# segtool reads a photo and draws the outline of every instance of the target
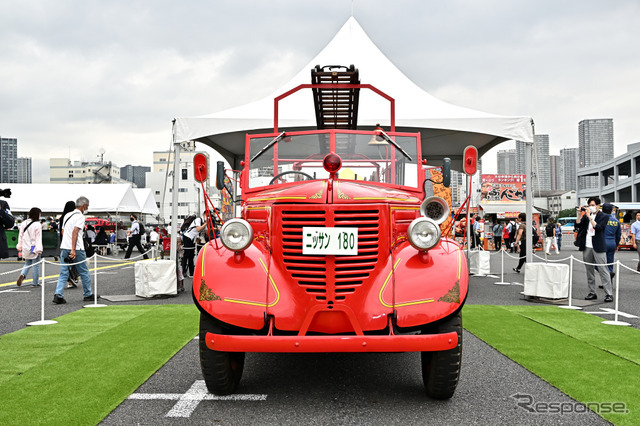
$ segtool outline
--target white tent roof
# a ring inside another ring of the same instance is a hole
[[[151,188],[131,188],[135,196],[140,209],[139,211],[144,214],[157,215],[159,214],[159,210],[154,199]]]
[[[66,201],[74,201],[81,196],[89,198],[89,213],[125,213],[140,212],[140,207],[130,185],[126,184],[2,184],[6,188],[10,188],[12,192],[11,198],[7,199],[12,212],[28,212],[33,206],[41,209],[43,213],[62,213]]]
[[[396,131],[421,132],[423,156],[432,163],[447,156],[459,167],[464,147],[468,145],[477,146],[480,155],[499,143],[510,139],[533,142],[532,118],[499,116],[457,106],[438,100],[417,86],[389,61],[368,37],[355,19],[351,17],[327,46],[287,83],[273,93],[255,102],[204,116],[177,118],[174,129],[176,141],[196,140],[205,143],[218,151],[235,167],[239,166],[238,155],[244,151],[244,134],[248,132],[273,133],[273,113],[275,97],[301,84],[310,83],[310,70],[316,65],[354,65],[359,71],[360,79],[363,84],[371,84],[396,100]],[[311,90],[303,90],[279,102],[279,130],[316,129],[314,108]],[[388,129],[389,103],[368,90],[361,90],[358,117],[358,124],[360,129],[373,129],[378,122]]]

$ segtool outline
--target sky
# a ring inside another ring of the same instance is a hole
[[[105,160],[121,165],[152,166],[152,152],[170,149],[172,118],[208,114],[262,98],[284,84],[325,46],[353,13],[369,37],[400,70],[430,94],[447,102],[495,114],[534,117],[536,133],[550,135],[550,154],[558,154],[561,148],[578,146],[578,122],[583,119],[613,118],[616,156],[626,152],[626,145],[640,141],[640,3],[636,0],[527,1],[489,0],[416,1],[398,0],[327,0],[320,2],[293,0],[248,1],[238,0],[207,0],[163,1],[31,0],[27,2],[0,0],[0,136],[18,138],[18,157],[32,157],[34,184],[49,181],[49,157],[94,161],[103,147]],[[496,173],[496,150],[515,148],[514,142],[506,142],[483,156],[483,172]]]

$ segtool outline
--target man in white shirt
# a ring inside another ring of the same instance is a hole
[[[206,214],[203,214],[202,217],[196,217],[184,233],[182,237],[183,249],[182,269],[184,277],[191,276],[192,278],[194,271],[194,267],[195,241],[200,232],[206,227]]]
[[[124,259],[130,259],[134,246],[137,247],[139,252],[143,255],[144,259],[149,259],[141,243],[140,225],[137,220],[137,216],[135,214],[131,214],[130,218],[132,223],[130,229],[128,233],[129,237],[129,241],[127,250]]]
[[[62,304],[67,303],[63,295],[63,291],[68,280],[69,274],[69,268],[68,264],[72,263],[77,264],[76,267],[82,281],[83,287],[83,301],[93,301],[94,299],[91,288],[91,278],[86,261],[86,254],[83,242],[83,235],[85,224],[85,219],[84,215],[88,211],[89,201],[86,197],[82,196],[76,200],[76,209],[64,217],[64,221],[61,225],[62,235],[60,259],[61,269],[56,288],[53,303],[58,304]]]

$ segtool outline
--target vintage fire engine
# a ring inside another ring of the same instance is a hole
[[[203,376],[211,393],[228,395],[236,390],[242,374],[246,352],[420,352],[426,393],[433,398],[451,398],[457,385],[462,353],[461,310],[468,292],[468,269],[465,255],[454,241],[441,235],[441,225],[449,216],[449,206],[441,197],[425,197],[426,177],[419,133],[396,133],[393,99],[371,85],[359,84],[357,68],[352,67],[316,67],[312,72],[312,83],[301,85],[275,99],[275,120],[273,133],[246,135],[243,167],[239,176],[241,191],[241,217],[229,220],[221,228],[220,234],[199,251],[193,282],[193,297],[200,312],[200,357]],[[312,89],[318,129],[310,131],[283,131],[278,128],[278,102],[301,89]],[[369,89],[390,102],[391,117],[389,129],[358,130],[356,121],[360,90]],[[224,169],[219,162],[217,184],[223,187]]]

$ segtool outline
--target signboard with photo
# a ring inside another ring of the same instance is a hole
[[[523,203],[526,199],[526,182],[525,175],[510,175],[488,174],[483,174],[481,177],[481,203],[503,203],[516,202]]]

